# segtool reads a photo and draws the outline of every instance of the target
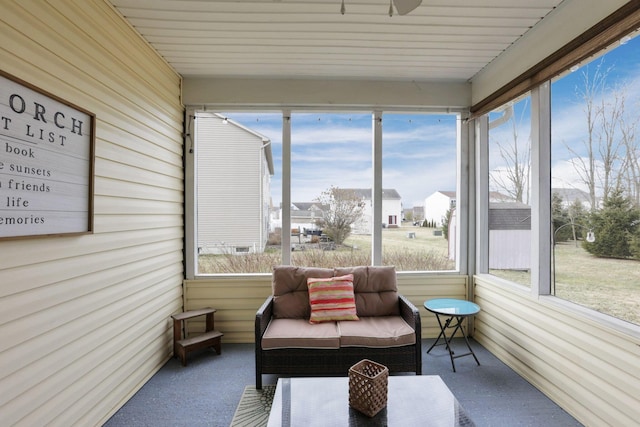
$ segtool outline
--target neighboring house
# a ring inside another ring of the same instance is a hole
[[[420,222],[424,219],[424,210],[423,206],[415,206],[411,208],[403,208],[403,221]]]
[[[529,270],[531,263],[531,207],[525,204],[516,202],[509,203],[490,203],[489,210],[489,268],[504,270]]]
[[[400,194],[394,189],[382,189],[382,217],[383,227],[396,228],[401,226],[402,214],[402,203]],[[371,189],[362,189],[352,188],[344,190],[354,191],[363,201],[363,214],[361,220],[356,222],[353,226],[353,232],[356,234],[372,234],[372,226],[371,222],[373,217],[372,200]]]
[[[437,191],[426,198],[424,204],[424,219],[429,222],[434,222],[437,228],[441,226],[448,210],[455,206],[456,202],[456,191]]]
[[[320,204],[319,202],[296,202],[291,204],[291,229],[297,229],[302,233],[305,229],[310,230],[314,230],[318,229],[317,220],[323,218],[323,211],[328,209],[328,206]]]
[[[263,252],[268,239],[270,214],[270,178],[274,173],[272,153],[269,139],[235,122],[215,113],[198,113],[195,122],[195,130],[199,144],[196,148],[198,161],[197,166],[197,242],[199,253],[238,253]]]
[[[282,228],[282,210],[281,206],[277,207],[276,207],[272,205],[270,207],[270,231],[274,232],[275,231]]]
[[[318,229],[317,220],[323,218],[323,211],[327,211],[330,207],[316,202],[296,202],[291,204],[291,226],[292,230],[298,230],[304,233],[304,229],[311,230]],[[391,228],[400,227],[402,218],[402,208],[401,197],[395,189],[383,189],[382,212],[383,226]],[[362,199],[363,203],[363,213],[361,219],[352,225],[352,232],[358,234],[370,234],[372,231],[371,225],[372,213],[372,206],[371,189],[361,189],[349,188],[344,190],[354,192],[356,196]],[[282,209],[280,209],[279,216],[281,217],[282,213]]]

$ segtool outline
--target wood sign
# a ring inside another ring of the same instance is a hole
[[[93,179],[95,115],[30,85],[0,70],[0,239],[33,236],[86,233],[93,232]]]

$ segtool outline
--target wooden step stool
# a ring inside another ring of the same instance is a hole
[[[183,366],[186,366],[187,355],[189,352],[209,347],[213,347],[218,355],[221,354],[221,338],[224,334],[214,329],[214,314],[217,309],[209,308],[189,311],[172,315],[174,322],[173,328],[174,332],[173,348],[174,356],[180,357]],[[182,339],[182,321],[204,315],[206,316],[206,325],[204,333],[195,337]]]

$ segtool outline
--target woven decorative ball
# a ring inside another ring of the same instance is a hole
[[[387,367],[367,359],[363,359],[351,367],[348,372],[349,382],[349,405],[355,409],[370,417],[374,417],[379,412],[387,406],[388,380],[388,374],[389,372]]]

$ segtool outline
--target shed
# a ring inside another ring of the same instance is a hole
[[[531,265],[531,207],[525,204],[516,202],[508,203],[490,203],[488,220],[489,224],[489,268],[503,270],[529,270]]]

